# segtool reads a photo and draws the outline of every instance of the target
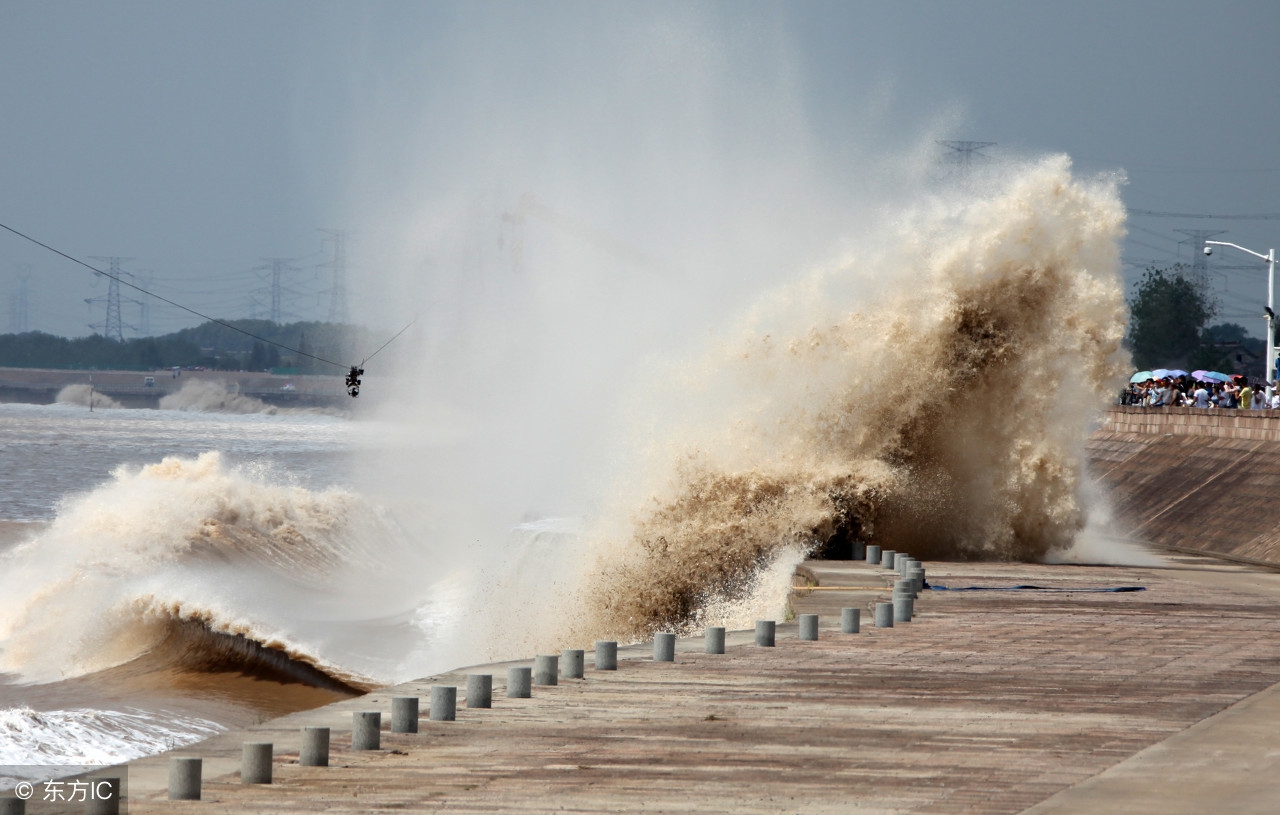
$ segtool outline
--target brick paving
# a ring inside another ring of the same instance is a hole
[[[383,733],[382,751],[354,753],[348,749],[351,710],[382,709],[385,727],[392,695],[427,695],[430,679],[231,733],[174,754],[206,756],[204,801],[167,802],[163,790],[166,756],[131,764],[132,812],[461,812],[1017,813],[1280,681],[1280,581],[1185,558],[1170,569],[989,564],[928,564],[931,580],[951,586],[1031,583],[1051,589],[1143,585],[1147,591],[1113,594],[1079,592],[925,592],[914,622],[880,630],[868,626],[874,591],[819,591],[794,595],[795,610],[824,614],[820,641],[798,642],[792,626],[779,626],[778,648],[756,648],[747,633],[732,636],[725,656],[700,654],[701,640],[680,641],[676,664],[653,663],[642,645],[610,673],[587,670],[586,679],[535,690],[533,700],[507,700],[499,688],[506,671],[496,668],[494,710],[459,710],[458,722],[422,722],[419,735]],[[276,742],[276,784],[241,787],[237,773],[240,742]],[[332,767],[297,766],[298,727],[324,723],[334,727]],[[866,586],[888,574],[859,564],[809,563],[823,585]],[[838,608],[855,604],[863,608],[863,634],[838,634]],[[433,680],[463,686],[460,673]]]

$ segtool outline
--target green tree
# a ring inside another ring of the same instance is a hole
[[[1133,352],[1135,364],[1142,368],[1168,364],[1191,355],[1207,341],[1206,324],[1216,313],[1217,306],[1206,281],[1193,279],[1180,264],[1167,269],[1149,267],[1139,282],[1134,285],[1134,292],[1129,301],[1130,317],[1128,340]]]

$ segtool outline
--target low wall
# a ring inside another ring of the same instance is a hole
[[[1105,411],[1086,445],[1091,475],[1111,504],[1120,533],[1169,548],[1214,554],[1241,561],[1280,565],[1280,412],[1117,407]]]
[[[1280,411],[1227,409],[1205,409],[1181,407],[1158,408],[1136,407],[1113,407],[1102,413],[1100,429],[1106,432],[1208,436],[1224,438],[1280,441]]]

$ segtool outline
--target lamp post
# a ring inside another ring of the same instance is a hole
[[[1230,242],[1206,240],[1204,251],[1206,255],[1211,254],[1211,245],[1229,246],[1267,262],[1268,266],[1268,286],[1266,312],[1265,318],[1267,326],[1266,343],[1266,379],[1269,391],[1275,386],[1275,366],[1277,356],[1275,338],[1274,279],[1276,252],[1274,248],[1270,249],[1266,255],[1251,250]]]

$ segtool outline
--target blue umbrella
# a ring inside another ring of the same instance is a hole
[[[1170,377],[1188,376],[1188,372],[1178,369],[1172,369],[1167,372]]]
[[[1154,378],[1153,373],[1149,371],[1140,371],[1131,376],[1130,383],[1134,383],[1148,381]]]
[[[1229,381],[1233,378],[1229,375],[1213,371],[1207,371],[1203,374],[1206,378],[1221,382],[1225,382]]]
[[[1173,373],[1167,369],[1153,369],[1151,372],[1153,378],[1158,379],[1169,378]]]

